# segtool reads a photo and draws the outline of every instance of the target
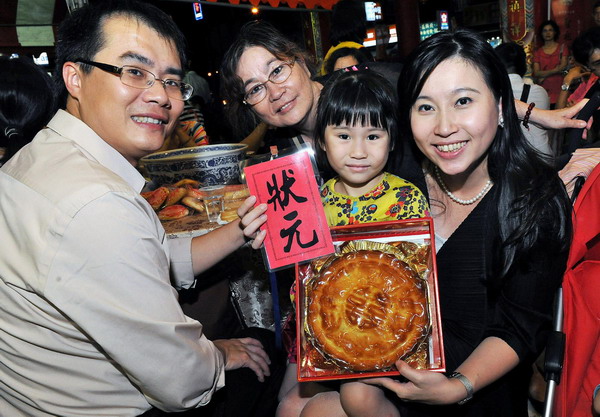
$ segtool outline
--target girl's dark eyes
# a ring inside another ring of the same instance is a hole
[[[345,140],[347,140],[351,137],[347,134],[339,134],[338,136],[339,138]]]
[[[373,134],[369,135],[368,135],[367,139],[370,141],[371,141],[379,139],[379,135]]]

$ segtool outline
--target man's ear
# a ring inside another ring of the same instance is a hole
[[[77,98],[79,97],[81,89],[81,72],[80,67],[76,64],[72,62],[67,62],[63,65],[62,74],[64,83],[68,92],[72,97]]]

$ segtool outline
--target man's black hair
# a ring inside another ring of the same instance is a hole
[[[65,108],[68,94],[62,75],[62,68],[65,63],[79,58],[89,60],[93,60],[98,51],[103,47],[106,41],[103,31],[104,24],[108,18],[115,16],[123,16],[132,18],[155,30],[162,38],[173,41],[183,67],[187,63],[186,54],[186,42],[184,36],[170,17],[158,8],[148,3],[135,0],[102,0],[76,10],[61,23],[58,30],[56,48],[56,65],[54,73],[54,78],[58,107]],[[87,72],[91,71],[91,66],[82,65],[82,71]]]

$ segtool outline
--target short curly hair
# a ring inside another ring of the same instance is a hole
[[[551,20],[545,20],[539,27],[538,32],[538,36],[542,39],[543,39],[542,35],[544,27],[549,25],[553,28],[555,33],[553,41],[557,41],[559,39],[560,35],[560,28],[558,24],[555,21]]]

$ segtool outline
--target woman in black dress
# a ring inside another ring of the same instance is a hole
[[[508,76],[490,45],[470,30],[459,30],[434,35],[419,46],[407,61],[399,85],[400,109],[406,135],[414,139],[421,162],[419,171],[428,192],[435,226],[440,304],[447,374],[415,370],[402,361],[396,363],[404,379],[381,378],[343,384],[340,393],[325,393],[311,399],[301,416],[347,415],[351,416],[527,416],[527,387],[532,362],[543,348],[551,322],[552,301],[564,271],[570,236],[570,206],[564,187],[553,169],[538,157],[521,133]],[[399,175],[414,177],[400,170]]]

